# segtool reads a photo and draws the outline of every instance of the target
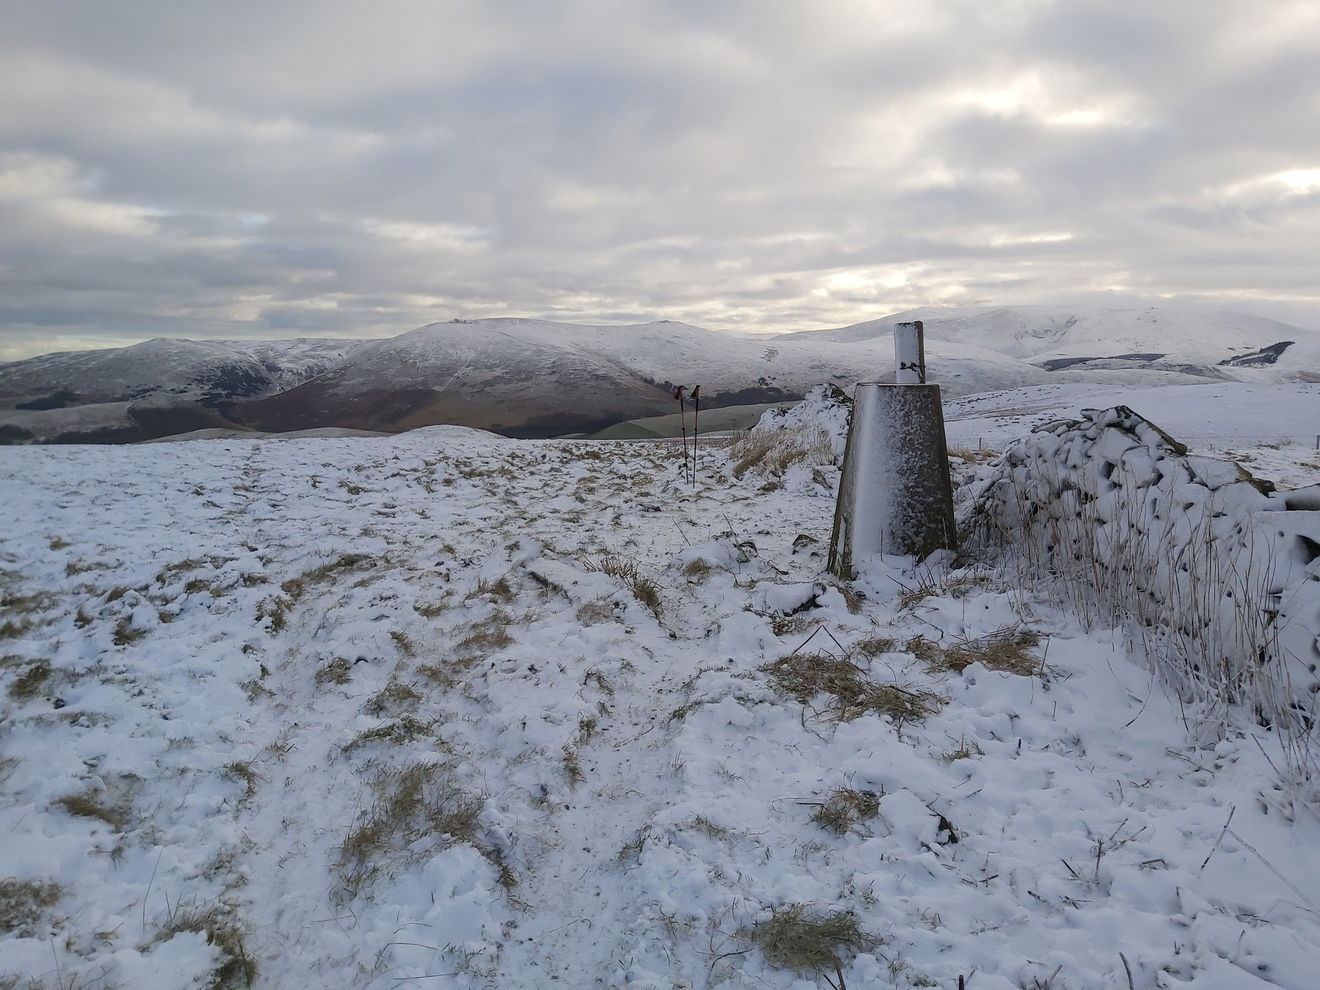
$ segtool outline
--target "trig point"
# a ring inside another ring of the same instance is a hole
[[[925,384],[924,329],[920,322],[899,324],[895,327],[896,383],[864,382],[857,385],[836,511],[828,569],[847,580],[855,576],[854,562],[876,553],[913,556],[920,560],[941,549],[956,549],[956,528],[939,385]]]

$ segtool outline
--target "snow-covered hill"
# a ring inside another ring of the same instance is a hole
[[[1214,366],[1227,359],[1282,341],[1296,341],[1313,361],[1315,344],[1320,343],[1320,334],[1270,319],[1230,312],[1180,310],[1161,307],[1123,308],[1080,308],[1023,306],[983,308],[921,308],[842,328],[788,335],[789,339],[824,337],[840,341],[865,341],[873,337],[888,338],[896,321],[923,320],[927,342],[974,347],[1041,365],[1063,364],[1070,359],[1120,359]],[[1293,362],[1285,349],[1280,366],[1289,367]]]
[[[821,381],[848,386],[860,380],[886,380],[892,372],[892,318],[848,328],[771,337],[716,332],[669,321],[627,326],[597,326],[514,319],[491,319],[434,324],[361,349],[330,372],[289,392],[247,404],[239,415],[258,429],[279,430],[329,424],[366,429],[394,430],[437,423],[455,423],[527,436],[594,430],[618,422],[674,412],[672,386],[700,384],[706,408],[796,399]],[[1232,378],[1235,371],[1215,366],[1236,351],[1207,349],[1201,364],[1125,362],[1056,372],[1033,363],[998,327],[1002,313],[988,321],[986,335],[931,333],[927,349],[929,373],[951,396],[1061,380],[1163,384]],[[1092,348],[1106,354],[1127,343],[1096,337]],[[1038,323],[1054,317],[1027,314]],[[1232,340],[1249,339],[1245,329]]]
[[[848,387],[860,380],[888,380],[893,372],[892,325],[903,318],[926,321],[928,374],[950,397],[1023,386],[1082,382],[1115,385],[1158,385],[1215,381],[1320,381],[1320,334],[1253,317],[1168,310],[1070,310],[1024,307],[987,310],[922,310],[841,328],[772,336],[722,333],[667,320],[619,327],[516,319],[459,320],[433,324],[381,341],[281,341],[268,344],[155,340],[115,351],[52,355],[0,367],[0,395],[37,397],[39,406],[128,399],[219,404],[236,423],[267,432],[332,427],[391,432],[435,424],[467,425],[522,437],[596,431],[620,422],[675,413],[673,385],[701,385],[704,409],[794,400],[822,381]],[[30,409],[0,412],[0,423],[46,440],[60,434],[66,419]],[[123,409],[107,405],[104,430],[132,431]],[[1226,363],[1268,348],[1246,367]],[[188,419],[188,430],[215,425]]]
[[[20,401],[37,399],[37,405],[76,404],[138,400],[198,402],[212,405],[227,399],[254,397],[284,390],[328,370],[368,342],[337,339],[306,338],[263,341],[199,341],[171,338],[157,338],[127,347],[50,354],[0,365],[0,394]],[[66,399],[42,404],[41,399],[72,392]]]

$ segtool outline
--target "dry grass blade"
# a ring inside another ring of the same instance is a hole
[[[155,940],[162,943],[182,931],[204,935],[208,944],[219,950],[221,958],[217,969],[213,972],[211,986],[215,988],[245,986],[250,988],[257,974],[256,961],[247,954],[244,941],[248,933],[239,925],[232,908],[218,903],[209,907],[189,906],[174,907],[161,925]]]
[[[946,649],[933,665],[960,673],[972,663],[979,663],[990,669],[1025,676],[1040,673],[1042,663],[1032,652],[1041,639],[1037,633],[1017,627],[1010,626],[999,629],[979,638],[961,640]]]
[[[847,787],[834,790],[810,817],[812,821],[840,835],[845,834],[860,822],[876,818],[879,813],[879,795],[869,790],[855,790]]]
[[[809,911],[807,905],[796,904],[773,910],[771,918],[756,925],[746,934],[772,965],[800,971],[819,972],[833,971],[840,960],[878,945],[881,939],[862,930],[855,915],[848,911],[816,913]]]
[[[806,706],[822,695],[833,699],[822,714],[841,722],[851,721],[868,713],[888,716],[899,724],[923,719],[938,710],[941,699],[933,693],[874,682],[863,669],[849,659],[825,653],[791,654],[759,668],[771,677],[777,687]]]
[[[895,651],[898,645],[894,639],[887,637],[868,637],[853,644],[852,650],[868,658],[873,658],[882,654]]]
[[[482,623],[472,627],[468,635],[457,644],[458,650],[465,654],[480,654],[485,655],[497,652],[510,646],[516,641],[507,629],[513,618],[506,612],[498,609]]]
[[[63,796],[53,802],[73,816],[98,820],[106,824],[116,831],[122,831],[127,823],[127,815],[120,809],[100,802],[92,792]]]
[[[17,700],[25,700],[33,697],[38,694],[52,674],[52,666],[48,660],[40,659],[31,664],[12,683],[10,687],[10,696]]]
[[[817,425],[805,425],[800,427],[765,431],[755,430],[736,441],[729,454],[734,462],[733,475],[738,478],[753,470],[771,477],[781,477],[789,466],[804,461],[811,466],[834,463],[833,440],[825,429]]]
[[[447,838],[449,844],[474,842],[483,801],[467,794],[457,787],[444,764],[417,763],[403,769],[385,773],[379,782],[380,798],[358,821],[340,845],[339,862],[344,893],[351,897],[369,883],[379,870],[377,859],[386,853],[403,854],[420,838],[430,836]]]
[[[41,921],[49,909],[55,905],[63,894],[63,887],[53,882],[7,877],[0,881],[0,934],[17,933],[18,937],[29,938],[37,937]]]
[[[658,618],[661,610],[661,604],[658,586],[654,581],[641,573],[635,561],[615,554],[602,554],[599,558],[593,559],[586,555],[580,556],[579,561],[585,570],[603,573],[620,579],[636,599],[645,606]]]

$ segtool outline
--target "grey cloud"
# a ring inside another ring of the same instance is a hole
[[[456,315],[531,314],[593,320],[668,317],[732,328],[791,329],[861,320],[925,302],[1027,303],[1121,291],[1269,307],[1320,325],[1314,188],[1268,177],[1320,167],[1320,60],[1304,4],[1254,13],[1226,0],[1137,3],[792,3],[781,0],[623,4],[242,2],[214,5],[14,0],[0,15],[0,46],[12,84],[0,111],[0,280],[7,353],[42,326],[75,340],[107,335],[384,334]]]

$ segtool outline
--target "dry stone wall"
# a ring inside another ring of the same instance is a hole
[[[1315,764],[1304,752],[1320,735],[1314,729],[1320,683],[1320,486],[1280,493],[1233,462],[1191,455],[1183,445],[1131,410],[1122,406],[1043,426],[980,473],[960,514],[970,550],[998,558],[1028,583],[1052,585],[1089,625],[1120,623],[1182,696],[1219,727],[1233,710],[1247,707],[1262,724],[1275,726],[1299,759]]]

